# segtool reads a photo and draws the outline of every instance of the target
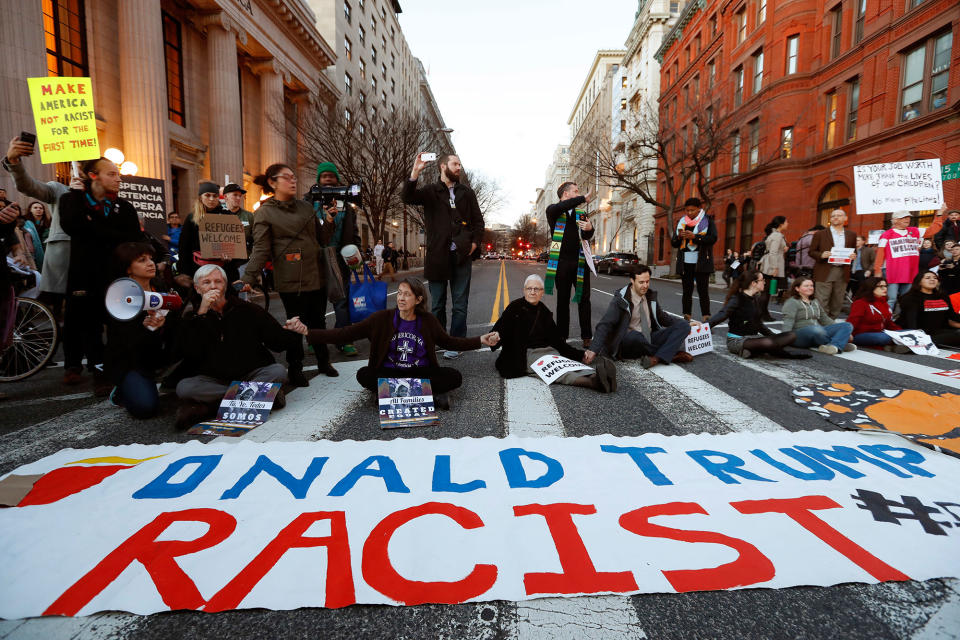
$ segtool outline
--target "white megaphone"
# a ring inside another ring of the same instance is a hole
[[[177,295],[146,291],[134,280],[130,278],[121,278],[114,281],[107,289],[105,303],[108,313],[115,319],[119,321],[128,321],[134,319],[143,311],[164,311],[177,310],[182,307],[182,299]]]
[[[344,246],[341,250],[341,254],[347,266],[352,269],[358,269],[362,264],[362,256],[357,246],[352,244]]]

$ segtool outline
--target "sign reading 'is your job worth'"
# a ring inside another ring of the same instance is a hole
[[[27,78],[30,97],[35,120],[38,147],[43,164],[93,159],[101,157],[95,117],[91,79],[74,77],[63,78],[49,77]]]

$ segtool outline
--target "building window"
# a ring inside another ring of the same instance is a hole
[[[925,2],[927,1],[925,0],[910,0],[910,7],[911,9],[916,7],[919,6]]]
[[[345,108],[344,113],[344,117],[347,122],[351,122],[352,118],[352,114],[350,110]]]
[[[366,65],[364,60],[361,57],[358,62],[360,74],[361,79],[366,79]]]
[[[737,33],[737,44],[742,43],[745,39],[747,31],[747,22],[745,9],[741,9],[736,15]]]
[[[691,61],[691,50],[689,46],[688,45],[685,49],[685,66],[689,66],[689,65]]]
[[[620,109],[624,111],[627,107],[627,99],[625,98],[621,98],[620,103]]]
[[[620,123],[620,130],[621,132],[625,132],[626,130],[626,120],[621,120]]]
[[[376,92],[377,86],[377,82],[376,78],[372,73],[371,75],[371,86],[373,91]]]
[[[693,89],[693,99],[695,104],[699,102],[700,93],[699,92],[699,86],[700,82],[699,75],[695,75],[691,82]]]
[[[731,166],[731,174],[735,175],[739,173],[739,162],[741,141],[739,131],[735,131],[732,135]]]
[[[361,11],[363,11],[365,8],[364,0],[358,0],[358,5]]]
[[[793,153],[793,127],[785,127],[781,129],[780,144],[780,159],[788,159],[792,157]]]
[[[717,35],[717,19],[715,14],[708,19],[709,28],[709,32],[711,39]]]
[[[829,150],[835,147],[836,140],[837,96],[836,91],[830,91],[826,97],[826,116],[825,139],[825,149]]]
[[[86,43],[84,2],[80,0],[43,0],[43,7],[47,65],[48,76],[75,77],[89,76]]]
[[[753,55],[753,73],[754,71],[752,92],[755,94],[759,93],[762,85],[764,58],[764,54],[762,50]]]
[[[394,68],[395,68],[395,64],[396,58],[395,54],[391,52],[390,57],[391,67]]]
[[[181,24],[168,14],[162,11],[166,73],[167,84],[168,119],[181,126],[185,126],[185,115],[183,85]]]
[[[858,76],[849,82],[849,94],[848,107],[847,128],[846,132],[848,141],[856,140],[857,136],[857,126],[860,86],[860,81]]]
[[[348,61],[352,59],[352,44],[348,37],[344,39],[344,44],[345,56]]]
[[[381,74],[384,79],[385,79],[386,73],[386,64],[381,62]]]
[[[352,16],[351,5],[345,1],[344,4],[344,15],[347,23],[351,23]],[[361,7],[362,9],[362,2]]]
[[[362,26],[358,26],[358,38],[362,46],[364,44],[365,40],[365,32]]]
[[[855,22],[853,38],[853,45],[858,43],[863,39],[866,5],[866,0],[855,0]]]
[[[715,86],[716,73],[716,64],[714,60],[712,60],[707,64],[708,72],[708,88],[711,89]]]
[[[788,36],[786,40],[786,62],[785,75],[795,74],[798,70],[798,61],[799,35]]]
[[[391,79],[391,93],[395,93],[395,89],[396,83],[395,79]]]
[[[365,127],[363,123],[359,123],[358,126],[358,132],[361,138],[365,135]]]
[[[695,36],[694,43],[694,48],[695,56],[699,56],[701,49],[701,38],[699,33]]]
[[[755,119],[749,123],[750,131],[749,168],[753,169],[757,167],[759,163],[759,146],[760,142],[759,123],[759,119]]]
[[[841,51],[842,27],[842,5],[839,5],[830,11],[831,19],[831,42],[830,59],[838,57]]]
[[[736,243],[737,220],[737,210],[735,204],[732,203],[727,207],[725,223],[725,242],[724,251],[729,250],[736,251],[735,241]]]
[[[364,106],[366,101],[365,94],[361,91],[362,92],[358,92],[358,99],[361,106]]]
[[[757,17],[757,25],[761,24],[765,21],[766,15],[767,4],[767,0],[758,0]]]
[[[387,103],[387,97],[385,91],[381,91],[381,101],[385,106]]]
[[[377,62],[377,51],[375,47],[371,47],[371,60],[375,65]]]
[[[750,251],[753,243],[753,228],[755,209],[752,200],[746,200],[743,205],[742,214],[740,248],[741,253]]]
[[[902,108],[901,120],[906,121],[933,110],[946,106],[952,39],[952,32],[948,32],[932,38],[908,51],[904,56],[902,88],[901,92]]]
[[[744,71],[741,65],[734,70],[734,92],[734,105],[738,107],[742,104],[744,80]]]
[[[352,81],[351,77],[348,72],[344,74],[344,79],[345,93],[348,95],[352,95]]]
[[[371,16],[370,24],[371,32],[374,36],[376,33],[377,23],[375,18]]]
[[[679,0],[670,0],[669,7],[670,13],[673,14],[677,13],[679,10]]]
[[[622,76],[621,81],[621,88],[626,89],[628,85],[628,77],[626,76]]]
[[[386,14],[385,10],[382,5],[380,8],[380,13],[382,20],[386,21]]]
[[[684,85],[682,92],[684,100],[683,101],[685,108],[689,108],[690,104],[689,95],[689,85]]]

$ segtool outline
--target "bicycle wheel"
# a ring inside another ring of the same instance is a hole
[[[57,346],[58,325],[51,311],[43,304],[29,298],[17,298],[16,317],[13,329],[13,337],[12,344],[0,354],[0,382],[13,381],[25,379],[41,370],[54,354]]]

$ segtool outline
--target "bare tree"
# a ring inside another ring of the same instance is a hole
[[[465,172],[466,176],[465,182],[473,189],[476,196],[479,207],[485,219],[489,219],[488,216],[501,210],[505,203],[505,195],[501,186],[496,180],[480,172]]]

